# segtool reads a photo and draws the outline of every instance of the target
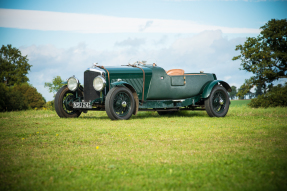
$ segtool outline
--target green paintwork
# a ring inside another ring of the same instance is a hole
[[[111,84],[112,84],[111,88],[118,85],[120,86],[126,83],[131,85],[137,93],[138,97],[141,101],[142,98],[143,82],[143,72],[140,68],[144,69],[145,75],[145,82],[144,97],[144,101],[147,97],[147,90],[148,90],[152,75],[152,71],[153,70],[148,67],[141,65],[140,64],[139,68],[129,66],[113,67],[108,66],[104,68],[109,71]],[[119,79],[123,80],[119,83],[118,84],[118,79]]]
[[[129,84],[130,86],[130,84],[124,81],[118,81],[111,83],[111,87],[120,86],[125,86],[125,84]]]
[[[135,91],[136,92],[135,88],[130,84],[124,81],[118,81],[111,83],[111,88],[118,86],[124,86],[128,88],[133,92]],[[140,94],[141,93],[137,94],[140,95]]]
[[[193,105],[201,99],[199,95],[198,96],[194,96],[190,98],[179,100],[147,100],[144,104],[139,106],[140,109],[155,108],[163,108],[161,109],[168,108],[174,108],[185,107],[191,105]]]
[[[214,80],[213,74],[203,73],[198,74],[188,73],[184,75],[178,76],[168,76],[165,70],[159,67],[155,67],[151,69],[153,72],[149,90],[148,91],[147,100],[152,100],[175,99],[182,99],[189,98],[193,96],[201,94],[206,83]],[[185,84],[183,84],[185,79]]]
[[[93,104],[94,103],[102,103],[104,100],[104,98],[102,97],[99,98],[94,100],[90,102],[91,104],[92,106]]]
[[[201,97],[204,98],[208,98],[212,90],[215,85],[218,85],[219,82],[227,91],[231,92],[231,89],[229,85],[225,82],[221,80],[214,80],[216,81],[212,81],[207,84],[206,85],[204,88],[203,92]]]
[[[183,107],[194,104],[200,100],[200,96],[193,96],[195,97],[179,100],[158,100],[152,101],[154,100],[148,100],[143,103],[143,105],[139,105],[140,110],[141,109],[154,108],[174,108]],[[111,84],[113,87],[116,86],[125,86],[125,84],[132,85],[128,83],[123,81],[119,81]],[[183,77],[182,78],[183,80]]]
[[[169,77],[171,78],[171,86],[184,86],[185,84],[185,76],[173,76]]]
[[[145,83],[145,91],[144,100],[162,100],[179,99],[183,99],[190,98],[197,95],[201,95],[201,98],[207,98],[209,95],[212,89],[216,84],[221,83],[228,91],[231,87],[225,82],[220,80],[216,80],[215,74],[203,73],[187,73],[183,75],[173,76],[168,76],[164,69],[160,67],[146,66],[141,65],[140,67],[144,69],[146,78]],[[124,84],[128,84],[132,86],[137,93],[140,100],[142,95],[143,74],[141,69],[129,66],[125,66],[123,67],[104,67],[109,71],[110,75],[111,84],[111,88],[115,86],[123,86]],[[144,105],[140,107],[146,108]],[[118,81],[119,78],[122,81]]]

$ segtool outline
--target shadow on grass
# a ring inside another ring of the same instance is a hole
[[[104,119],[102,120],[111,119],[107,116],[108,115],[104,116],[90,115],[88,116],[80,116],[79,119],[82,119],[80,118],[85,119],[91,119],[89,120],[94,119]]]
[[[162,116],[157,113],[158,112],[152,111],[141,111],[143,112],[138,112],[137,115],[131,115],[133,116],[129,119],[140,119],[151,118],[149,119],[158,118],[166,118],[183,117],[189,118],[192,117],[208,117],[208,116],[205,111],[180,111],[173,114],[162,115]],[[99,115],[95,112],[94,114],[90,113],[89,115],[84,115],[79,117],[79,119],[98,119],[105,120],[110,119],[107,115],[102,113]]]
[[[134,119],[149,118],[166,118],[183,117],[189,117],[187,118],[194,117],[207,117],[206,112],[204,111],[180,111],[173,114],[160,115],[156,112],[151,111],[149,112],[140,112],[135,116],[133,116]]]

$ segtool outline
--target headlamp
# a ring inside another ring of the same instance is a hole
[[[68,81],[67,85],[69,90],[74,91],[76,91],[78,88],[79,84],[79,80],[74,77],[70,77],[68,80]]]
[[[93,82],[93,86],[96,91],[101,91],[105,88],[106,84],[106,80],[101,76],[96,76],[98,77],[94,78]]]

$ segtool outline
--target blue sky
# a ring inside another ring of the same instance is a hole
[[[218,78],[238,87],[251,75],[240,69],[240,62],[231,60],[233,56],[240,54],[234,50],[236,45],[244,43],[247,37],[256,37],[260,32],[259,28],[271,19],[287,19],[287,1],[256,1],[208,0],[204,1],[188,0],[129,0],[125,1],[115,0],[98,1],[94,0],[60,0],[39,1],[33,0],[0,0],[0,39],[1,45],[11,44],[22,51],[22,55],[28,55],[29,63],[33,65],[28,75],[30,82],[48,101],[53,99],[53,94],[44,88],[44,83],[50,81],[58,75],[65,79],[74,74],[83,83],[83,71],[97,61],[101,65],[120,65],[139,60],[145,60],[156,63],[167,70],[174,68],[182,68],[187,72],[198,72],[202,70],[217,74]]]

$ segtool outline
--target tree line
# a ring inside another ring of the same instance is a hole
[[[11,45],[6,46],[2,45],[0,52],[0,72],[1,70],[0,77],[1,81],[0,84],[0,112],[7,111],[11,111],[42,108],[45,105],[46,101],[43,97],[37,90],[37,89],[27,82],[29,81],[27,75],[30,70],[31,66],[28,62],[27,56],[22,56],[21,51]]]

